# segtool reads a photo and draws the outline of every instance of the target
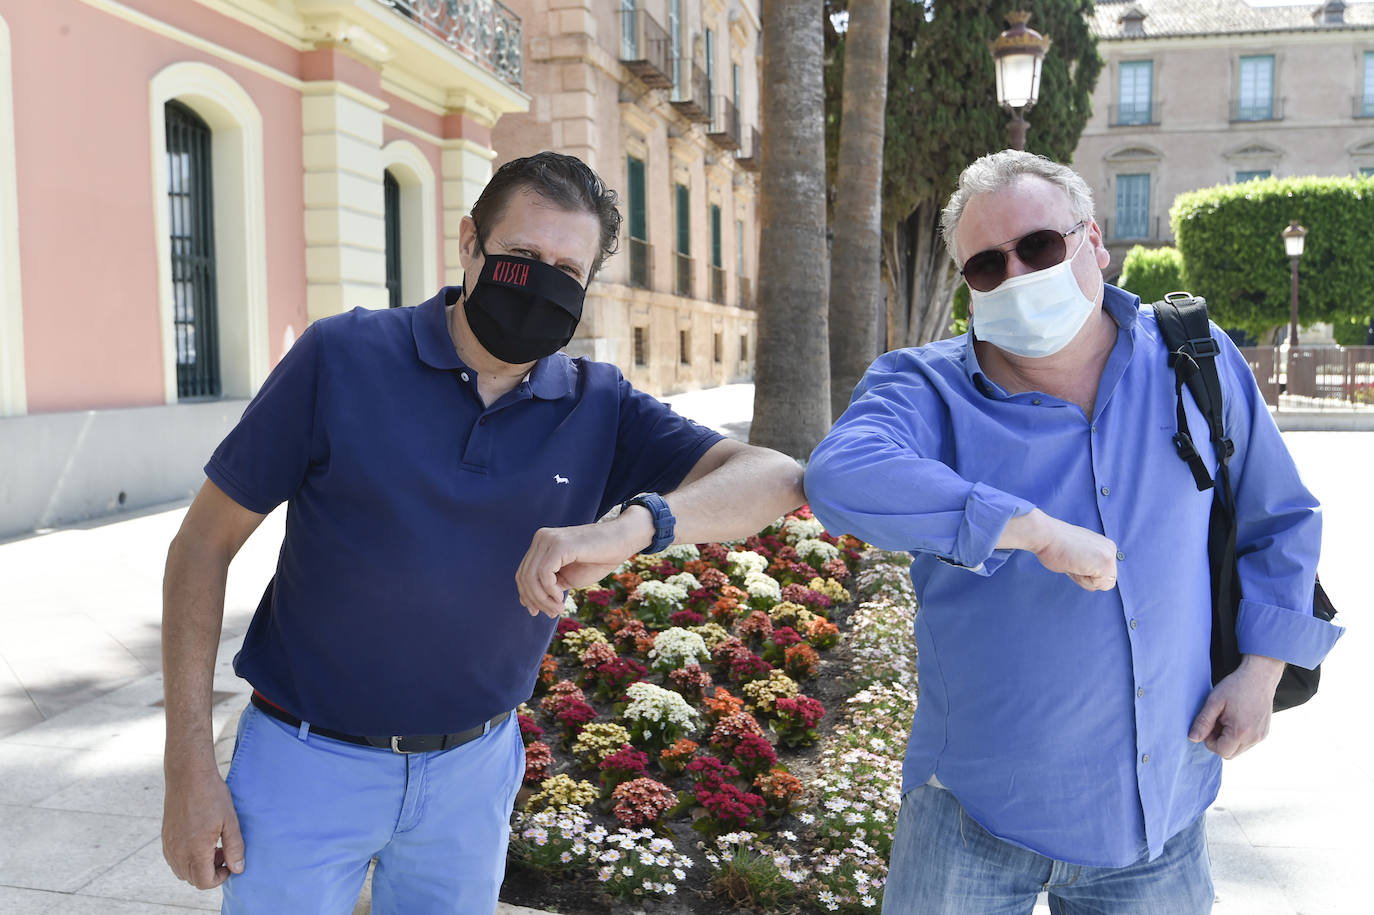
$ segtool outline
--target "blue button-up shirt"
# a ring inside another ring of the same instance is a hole
[[[459,360],[448,329],[444,307],[457,299],[460,289],[450,286],[419,307],[374,311],[360,309],[313,323],[278,365],[205,468],[209,478],[239,504],[261,514],[288,501],[286,533],[278,565],[235,660],[235,670],[272,701],[313,724],[352,734],[376,736],[447,733],[471,727],[527,699],[556,622],[541,614],[532,618],[520,604],[514,576],[537,528],[588,523],[639,491],[671,491],[721,435],[678,416],[663,403],[632,388],[612,365],[555,354],[536,363],[527,380],[489,406],[479,397],[477,373]]]
[[[1210,690],[1210,610],[1207,532],[1212,491],[1200,492],[1172,445],[1176,406],[1174,375],[1153,316],[1134,296],[1108,285],[1103,304],[1119,328],[1089,417],[1075,404],[1039,392],[1007,393],[980,369],[969,335],[883,355],[868,370],[849,407],[811,457],[805,480],[809,503],[828,529],[856,534],[879,547],[912,552],[911,575],[921,606],[916,618],[920,695],[904,766],[904,791],[935,777],[992,834],[1060,861],[1117,867],[1160,854],[1164,843],[1203,812],[1219,790],[1221,759],[1186,734]],[[1240,650],[1311,667],[1319,663],[1342,631],[1310,612],[1321,528],[1317,503],[1303,485],[1241,355],[1216,327],[1227,431],[1236,443],[1231,465],[1237,503],[1239,568],[1243,592],[1237,627]],[[1044,568],[1031,552],[994,549],[1007,521],[1034,508],[1111,538],[1118,546],[1118,587],[1092,593]],[[1185,394],[1190,426],[1210,469],[1217,465],[1201,414]]]

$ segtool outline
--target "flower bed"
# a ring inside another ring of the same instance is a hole
[[[852,537],[832,537],[804,508],[741,543],[674,546],[657,555],[634,557],[594,588],[572,593],[541,670],[535,696],[519,710],[527,757],[526,784],[514,815],[504,899],[570,914],[607,911],[613,901],[631,901],[649,911],[877,912],[899,797],[901,760],[915,702],[912,594],[903,557],[869,551]]]

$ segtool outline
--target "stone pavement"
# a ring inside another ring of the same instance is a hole
[[[160,852],[162,718],[159,647],[160,583],[165,550],[185,511],[181,505],[0,542],[0,915],[173,913],[219,909],[218,892],[201,893],[173,879]],[[1374,592],[1365,581],[1374,498],[1367,476],[1374,465],[1374,432],[1298,432],[1285,434],[1307,482],[1327,506],[1323,580],[1350,628],[1325,669],[1322,692],[1310,706],[1278,715],[1268,742],[1226,766],[1225,787],[1208,820],[1220,915],[1313,915],[1370,911],[1369,869],[1374,857],[1374,745],[1367,702],[1374,693],[1374,636],[1358,627]],[[274,563],[284,524],[279,511],[249,540],[230,570],[222,646],[216,676],[215,718],[221,762],[227,762],[232,725],[248,694],[228,665]],[[746,437],[753,387],[734,385],[670,398],[681,412],[737,437]]]

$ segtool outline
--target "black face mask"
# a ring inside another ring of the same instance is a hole
[[[465,296],[464,309],[469,326],[477,340],[492,356],[506,363],[519,364],[532,362],[555,353],[571,340],[582,314],[585,292],[581,284],[563,271],[537,260],[507,255],[485,255],[483,269],[475,284],[469,287],[464,277]]]

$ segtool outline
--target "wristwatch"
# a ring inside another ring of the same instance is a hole
[[[643,506],[651,513],[654,525],[654,537],[649,546],[640,551],[645,554],[657,553],[667,548],[674,541],[675,519],[665,499],[657,493],[642,493],[626,501],[621,507],[621,511],[633,505]]]

